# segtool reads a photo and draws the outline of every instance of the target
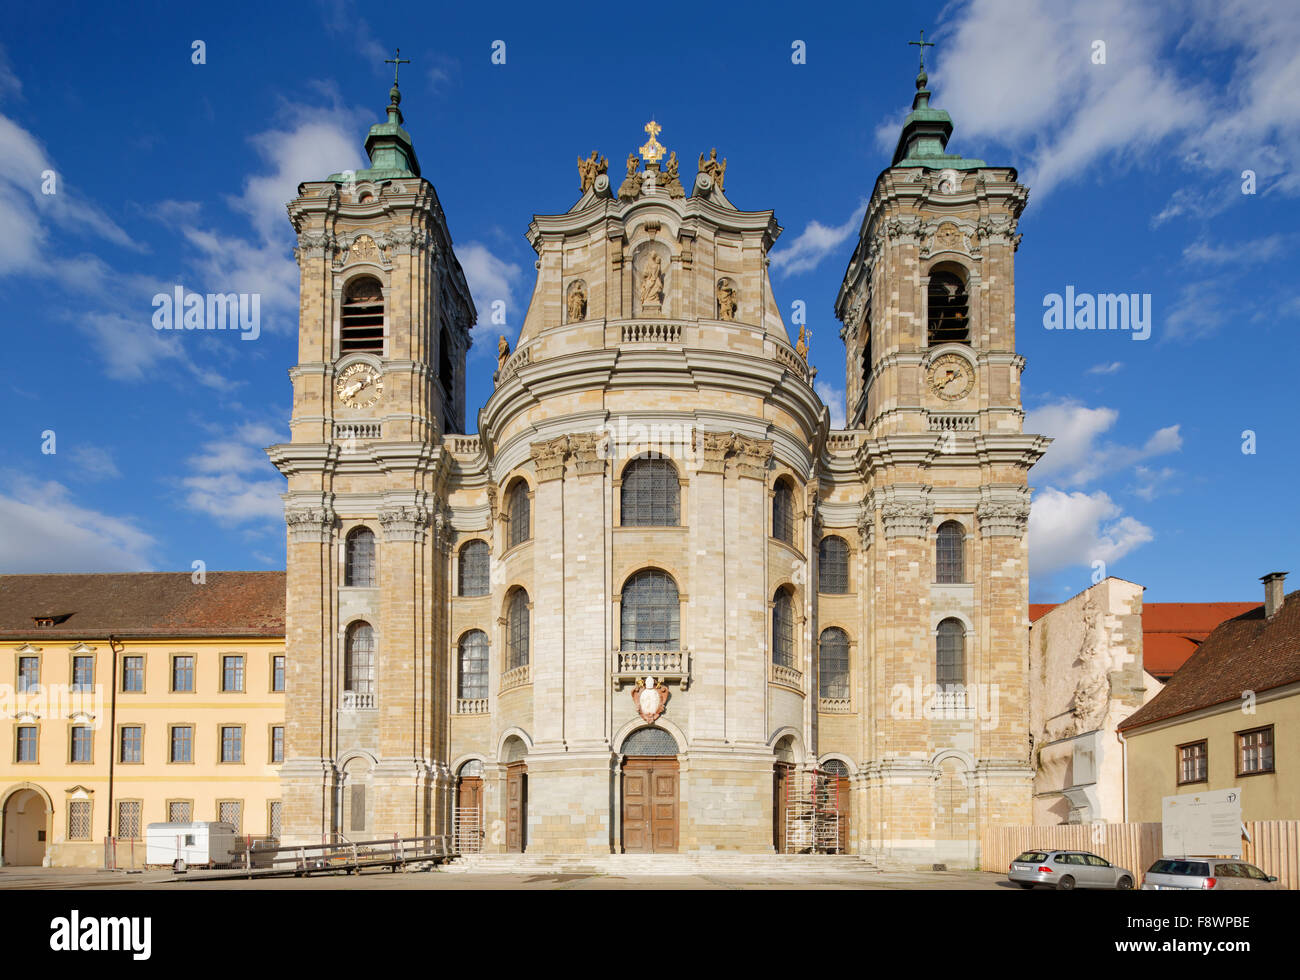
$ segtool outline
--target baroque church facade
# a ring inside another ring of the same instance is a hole
[[[1024,432],[1013,318],[1016,223],[1028,195],[1012,169],[946,153],[950,117],[930,106],[924,71],[890,166],[879,175],[835,306],[847,357],[848,427],[836,430],[814,388],[803,331],[793,343],[771,288],[768,255],[781,230],[772,211],[740,211],[726,195],[726,162],[711,152],[685,182],[655,123],[616,186],[598,154],[579,160],[580,198],[563,213],[534,216],[527,235],[538,256],[536,284],[514,348],[502,337],[493,392],[467,436],[464,362],[476,313],[435,188],[422,176],[394,84],[387,120],[369,131],[370,169],[303,183],[287,209],[298,236],[302,319],[289,442],[267,451],[288,480],[285,753],[281,774],[284,843],[454,833],[461,851],[564,853],[839,850],[919,863],[974,864],[982,825],[1031,822],[1032,774],[1028,736],[1027,474],[1048,440]]]

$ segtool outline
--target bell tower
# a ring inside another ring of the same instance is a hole
[[[1026,362],[1015,350],[1014,257],[1020,238],[1015,229],[1029,194],[1013,170],[947,152],[953,125],[948,113],[932,107],[922,60],[913,103],[889,165],[876,180],[857,244],[835,303],[846,349],[848,429],[858,430],[856,464],[863,492],[859,513],[869,604],[864,652],[875,678],[862,781],[871,838],[900,859],[965,863],[974,860],[980,826],[1029,821],[1031,797],[1026,682],[1028,472],[1050,440],[1022,432],[1020,377]]]
[[[274,464],[287,476],[286,747],[282,772],[284,840],[317,841],[330,834],[408,835],[441,832],[446,820],[447,588],[447,464],[442,435],[465,430],[465,358],[476,314],[436,190],[424,177],[402,115],[396,71],[385,121],[371,127],[365,145],[371,167],[301,184],[287,211],[297,235],[300,294],[299,361],[289,372],[294,387],[290,442],[267,450]]]

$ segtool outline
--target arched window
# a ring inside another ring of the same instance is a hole
[[[345,651],[344,690],[350,692],[360,694],[374,694],[374,662],[375,642],[373,628],[366,622],[356,622],[349,627],[346,634]]]
[[[672,577],[659,569],[646,569],[632,576],[624,585],[621,598],[621,649],[626,651],[647,650],[680,650],[680,606],[678,589]]]
[[[947,521],[938,528],[936,546],[936,582],[943,584],[961,583],[965,581],[964,560],[964,542],[965,534],[963,526],[958,521]]]
[[[372,531],[365,527],[357,527],[348,534],[345,546],[345,586],[371,588],[376,586],[375,565],[375,538]]]
[[[511,547],[529,540],[531,535],[528,485],[521,479],[514,482],[507,493],[506,510],[509,527],[508,540]]]
[[[940,691],[949,691],[965,685],[965,628],[958,619],[949,618],[942,621],[938,626],[936,642],[936,682]]]
[[[382,287],[375,277],[365,276],[349,282],[345,290],[341,319],[340,353],[363,351],[383,353],[384,307]]]
[[[783,587],[775,593],[772,612],[772,656],[774,664],[789,668],[794,668],[794,628],[793,597],[791,592],[787,587]]]
[[[529,663],[529,596],[523,589],[515,589],[507,600],[507,633],[508,637],[506,670],[511,670]]]
[[[479,538],[466,543],[459,552],[459,596],[482,596],[488,594],[490,587],[490,558],[488,544]]]
[[[439,340],[439,379],[444,390],[448,397],[454,398],[454,378],[452,345],[449,332],[444,325],[440,331]]]
[[[849,591],[848,571],[849,563],[849,550],[847,542],[839,536],[828,536],[821,539],[819,550],[818,572],[819,578],[819,592],[829,594],[843,594]]]
[[[678,526],[680,522],[680,488],[676,468],[668,459],[642,458],[631,461],[624,471],[621,490],[621,524],[625,526]]]
[[[773,498],[772,536],[789,544],[794,544],[794,494],[789,480],[782,478],[776,482]]]
[[[965,282],[956,274],[946,271],[932,272],[928,289],[928,334],[930,347],[951,342],[969,343],[968,300]]]
[[[472,630],[464,635],[459,642],[459,657],[460,665],[458,697],[462,699],[482,699],[488,697],[488,665],[487,661],[489,645],[487,634],[479,630]]]
[[[849,699],[849,644],[848,637],[844,630],[832,627],[823,631],[820,636],[818,660],[820,697],[830,699]]]

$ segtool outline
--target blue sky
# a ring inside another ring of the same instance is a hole
[[[1028,361],[1023,390],[1028,428],[1058,440],[1032,476],[1031,598],[1059,600],[1090,584],[1094,563],[1147,587],[1148,601],[1257,599],[1261,574],[1298,565],[1300,534],[1293,516],[1300,469],[1293,419],[1300,302],[1293,269],[1300,179],[1300,27],[1289,2],[1093,3],[859,5],[823,13],[808,5],[591,10],[560,6],[385,4],[214,5],[199,13],[174,4],[138,4],[130,15],[98,5],[72,5],[62,17],[20,5],[0,26],[0,321],[10,354],[0,387],[0,571],[44,571],[283,567],[282,481],[260,450],[286,438],[296,323],[296,276],[285,206],[298,182],[364,164],[361,143],[387,102],[392,47],[403,48],[403,108],[426,176],[435,183],[480,310],[503,298],[513,336],[532,288],[533,254],[523,238],[531,214],[564,212],[578,196],[576,157],[597,149],[619,167],[653,114],[684,168],[712,146],[728,159],[727,193],[739,208],[774,209],[785,230],[772,255],[779,304],[807,303],[820,391],[840,416],[845,368],[832,304],[875,178],[887,162],[913,90],[918,28],[938,43],[928,58],[934,101],[955,119],[950,150],[1016,168],[1031,190],[1017,260],[1017,345]],[[262,336],[153,330],[151,297],[180,285],[191,291],[260,293]],[[1071,286],[1079,292],[1150,294],[1152,335],[1044,330],[1043,297]],[[484,316],[469,360],[471,419],[490,392],[496,334]],[[791,63],[794,41],[806,42],[806,64]],[[491,63],[495,40],[505,41],[506,64]],[[1255,194],[1242,193],[1244,170],[1255,172]],[[204,42],[205,64],[193,63],[193,41]],[[1242,453],[1244,431],[1254,432],[1255,453]]]

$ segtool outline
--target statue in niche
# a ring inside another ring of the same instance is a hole
[[[685,197],[685,191],[680,181],[679,170],[679,163],[676,157],[675,150],[670,155],[665,167],[663,178],[663,184],[668,193],[670,198],[677,199]]]
[[[620,187],[618,197],[624,200],[632,200],[641,194],[642,175],[637,172],[639,161],[635,153],[629,155],[627,162],[627,175]]]
[[[737,292],[729,278],[722,278],[718,283],[716,288],[717,310],[718,319],[724,321],[734,321],[738,307]]]
[[[593,150],[587,159],[578,158],[578,165],[581,191],[585,193],[592,185],[597,175],[607,173],[608,159],[599,156],[597,151]]]
[[[587,306],[587,298],[584,283],[579,279],[570,285],[567,292],[567,310],[569,322],[577,322],[585,319]]]
[[[699,160],[699,171],[708,174],[712,179],[719,191],[723,191],[726,166],[726,159],[718,161],[716,148],[712,148],[708,158],[701,154]]]
[[[640,282],[640,300],[643,307],[658,307],[662,301],[664,286],[664,277],[661,259],[657,252],[651,251],[644,264]]]

